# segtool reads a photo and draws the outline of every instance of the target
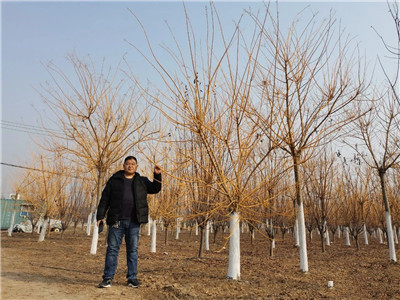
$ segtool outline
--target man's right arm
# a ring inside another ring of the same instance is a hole
[[[109,207],[110,199],[111,187],[110,180],[109,180],[106,185],[102,193],[97,210],[97,214],[96,218],[98,222],[99,225],[100,221],[105,219],[105,215]]]

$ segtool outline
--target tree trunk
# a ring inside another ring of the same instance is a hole
[[[377,232],[378,236],[379,242],[381,244],[383,244],[383,236],[381,228],[379,228],[377,229],[378,233]]]
[[[206,224],[205,234],[204,243],[204,248],[207,252],[208,251],[210,250],[209,242],[210,228],[210,221],[207,221]]]
[[[275,240],[273,237],[271,240],[270,238],[270,252],[269,250],[270,257],[273,257],[274,256]]]
[[[38,242],[41,242],[45,240],[45,237],[49,223],[50,220],[49,217],[46,217],[42,225],[42,227],[39,235]]]
[[[16,212],[15,209],[15,204],[14,206],[14,210],[12,214],[10,225],[10,227],[8,229],[8,236],[10,236],[11,238],[12,234],[14,225]]]
[[[363,229],[363,234],[364,240],[364,244],[367,245],[369,244],[368,239],[368,234],[366,226],[366,225],[364,222]]]
[[[230,216],[230,224],[229,253],[229,262],[228,269],[227,278],[235,280],[240,280],[240,225],[239,214],[236,212],[232,212]]]
[[[325,248],[324,237],[323,228],[320,232],[320,236],[321,248],[323,254],[325,252]],[[319,225],[318,227],[320,228],[321,226]]]
[[[203,257],[203,237],[204,231],[204,227],[203,223],[200,227],[200,241],[199,246],[198,257],[201,258]]]
[[[350,228],[346,227],[344,229],[345,233],[344,231],[345,235],[345,244],[346,246],[350,246],[351,244],[350,242],[349,229]]]
[[[394,262],[397,262],[396,254],[395,249],[392,225],[389,202],[386,194],[385,177],[385,171],[383,170],[379,170],[379,174],[381,185],[383,201],[384,202],[385,210],[386,223],[387,231],[387,239],[388,243],[390,260]]]
[[[326,221],[324,221],[325,238],[326,244],[328,246],[330,246],[330,242],[329,229]]]
[[[298,228],[299,241],[300,255],[300,269],[304,272],[308,272],[308,263],[307,250],[306,231],[303,204],[301,190],[302,182],[298,162],[299,157],[295,156],[293,157],[294,167],[294,175],[295,179],[296,199],[297,208]]]
[[[150,253],[156,253],[156,239],[157,231],[156,220],[152,220],[151,225],[151,240]],[[149,227],[150,229],[150,226]]]
[[[87,236],[90,236],[91,234],[91,230],[92,216],[92,212],[90,212],[87,219],[87,223],[86,232]]]
[[[151,217],[149,215],[149,220],[147,224],[147,235],[150,236],[151,236],[152,228],[152,223],[153,221]]]
[[[214,245],[216,243],[216,239],[218,231],[219,231],[219,227],[218,226],[214,228],[213,241]]]
[[[295,247],[299,247],[299,239],[298,222],[298,217],[296,217],[295,222],[293,229],[293,238],[294,236]],[[311,238],[311,231],[310,233],[310,240]]]
[[[179,238],[181,226],[180,218],[177,218],[176,223],[177,225],[175,239],[178,240],[179,240]]]
[[[168,225],[166,225],[164,235],[164,241],[165,245],[167,245],[168,239]]]
[[[354,237],[356,245],[356,248],[358,252],[360,249],[359,244],[358,235],[357,233]]]
[[[103,184],[104,171],[103,170],[101,166],[98,170],[97,190],[97,196],[96,209],[97,209],[101,196]],[[98,230],[97,223],[95,220],[94,224],[92,240],[90,254],[96,255],[95,254],[97,253],[98,235]],[[93,213],[96,215],[97,210]]]

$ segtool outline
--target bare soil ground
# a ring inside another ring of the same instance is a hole
[[[159,232],[157,236],[157,253],[150,254],[150,238],[144,231],[140,238],[139,253],[139,279],[143,283],[137,290],[126,286],[126,266],[125,247],[121,248],[118,270],[111,288],[103,289],[96,288],[102,276],[106,246],[104,245],[105,233],[101,233],[97,255],[89,254],[91,238],[82,231],[75,233],[66,230],[64,240],[59,233],[51,233],[44,242],[37,242],[38,234],[14,233],[14,237],[8,237],[6,232],[1,232],[1,299],[182,299],[376,299],[400,299],[400,264],[389,263],[388,246],[380,243],[372,238],[369,245],[363,245],[361,240],[361,251],[356,251],[355,246],[345,246],[344,238],[338,239],[322,253],[317,235],[308,245],[309,273],[299,272],[299,255],[291,236],[287,235],[284,240],[277,240],[274,258],[269,257],[269,242],[258,233],[252,245],[248,232],[241,235],[241,280],[226,280],[228,264],[228,245],[223,249],[228,234],[219,234],[215,243],[211,242],[209,251],[205,252],[203,258],[197,258],[199,237],[184,230],[176,241],[174,234],[170,234],[168,244],[164,245],[164,232]],[[334,281],[334,288],[327,288],[328,281]],[[397,249],[397,258],[400,254]]]

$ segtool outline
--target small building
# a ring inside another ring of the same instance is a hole
[[[32,205],[27,203],[23,200],[17,199],[19,200],[9,199],[0,199],[0,210],[1,216],[0,214],[1,230],[8,229],[10,226],[13,212],[16,211],[14,222],[14,225],[19,223],[25,219],[30,218],[30,211],[32,211]]]

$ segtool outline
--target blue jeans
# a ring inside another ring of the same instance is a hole
[[[106,253],[105,264],[103,279],[112,279],[116,271],[118,262],[118,256],[123,236],[125,235],[126,248],[127,262],[128,271],[127,275],[127,279],[137,279],[137,271],[138,249],[139,236],[140,224],[129,220],[123,220],[119,222],[118,229],[113,226],[109,226],[109,230],[108,237],[107,241],[108,245]]]

